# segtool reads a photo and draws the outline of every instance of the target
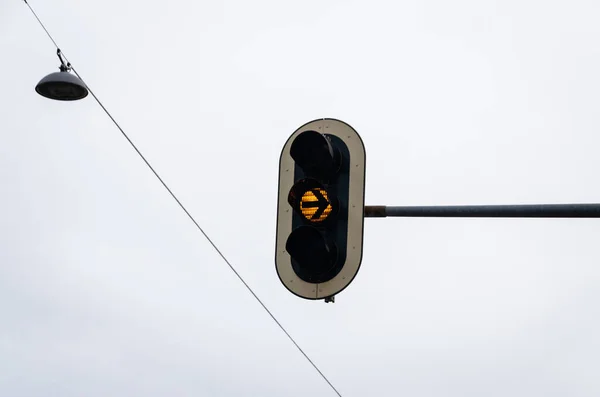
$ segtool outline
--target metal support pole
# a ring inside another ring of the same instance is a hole
[[[464,206],[365,206],[365,217],[462,217],[517,218],[600,218],[600,204],[534,204],[532,205],[486,205]]]

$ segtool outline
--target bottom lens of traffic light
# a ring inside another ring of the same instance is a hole
[[[338,272],[336,268],[337,258],[338,254],[336,245],[328,238],[316,228],[311,226],[300,226],[292,231],[286,242],[286,249],[291,256],[292,266],[295,272],[299,278],[307,282],[314,283],[321,283],[332,279]]]

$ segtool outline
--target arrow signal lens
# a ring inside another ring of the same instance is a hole
[[[308,220],[316,223],[324,221],[331,213],[333,209],[326,190],[317,188],[305,192],[302,197],[300,203],[300,210],[302,215]]]
[[[291,189],[288,196],[288,202],[297,213],[301,215],[306,220],[312,223],[320,223],[326,220],[333,215],[335,215],[336,207],[335,202],[324,186],[320,184],[317,180],[310,178],[305,178],[298,181]]]

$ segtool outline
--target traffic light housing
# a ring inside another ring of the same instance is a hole
[[[308,299],[329,299],[349,285],[359,270],[362,254],[364,213],[365,151],[361,138],[353,128],[344,122],[333,119],[318,119],[302,126],[292,134],[284,146],[280,157],[278,206],[277,212],[276,252],[275,259],[278,276],[286,288],[298,296]]]

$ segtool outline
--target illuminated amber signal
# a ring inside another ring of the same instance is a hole
[[[324,221],[331,213],[333,209],[326,190],[318,188],[314,188],[305,192],[301,198],[300,209],[303,216],[308,220],[316,223]]]

